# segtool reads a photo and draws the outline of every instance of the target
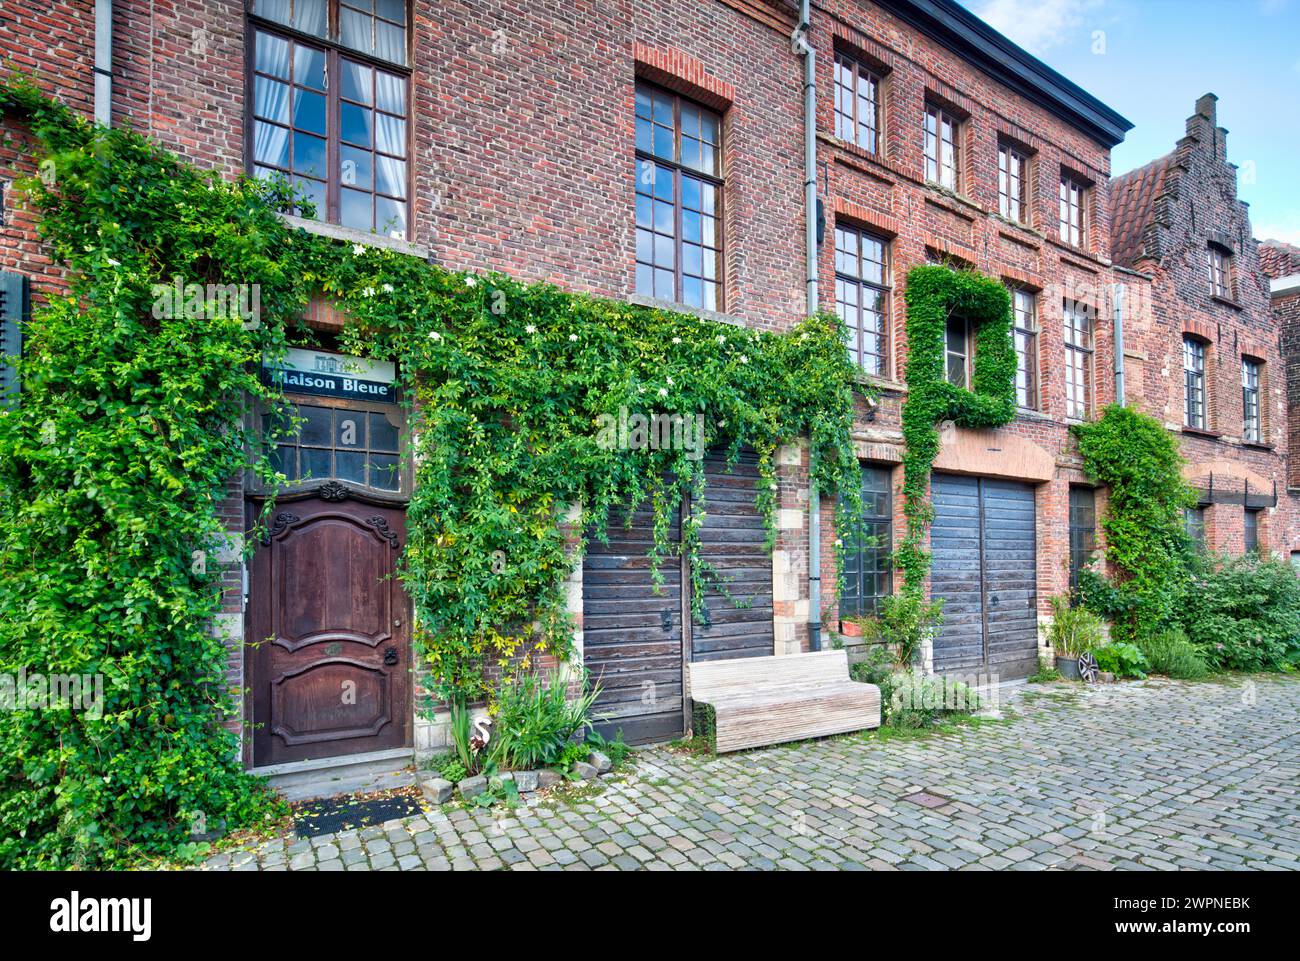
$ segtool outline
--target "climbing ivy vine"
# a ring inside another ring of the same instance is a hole
[[[1184,508],[1195,504],[1195,494],[1183,475],[1184,460],[1174,437],[1155,418],[1128,407],[1109,405],[1095,422],[1073,426],[1087,476],[1108,489],[1108,501],[1102,525],[1105,536],[1105,556],[1114,573],[1114,598],[1101,612],[1113,618],[1112,637],[1131,642],[1144,632],[1159,630],[1175,622],[1180,600],[1185,594],[1187,577],[1185,557],[1189,545],[1183,522]],[[1095,577],[1087,581],[1096,588]]]
[[[841,495],[838,519],[846,535],[861,515],[857,464],[851,441],[854,375],[836,318],[821,314],[780,335],[570,293],[497,275],[470,276],[376,247],[340,243],[289,226],[278,214],[293,202],[286,186],[201,172],[129,130],[97,128],[18,77],[0,85],[0,108],[26,116],[40,151],[41,175],[21,185],[69,286],[34,313],[25,335],[21,406],[0,415],[0,675],[39,672],[105,678],[102,702],[90,712],[70,703],[0,712],[0,867],[108,865],[143,854],[199,852],[191,838],[204,827],[247,825],[280,814],[278,804],[242,771],[231,730],[225,643],[212,628],[223,595],[216,553],[225,531],[218,509],[230,478],[249,469],[273,487],[278,482],[248,409],[289,415],[282,397],[257,374],[261,362],[312,336],[298,321],[311,297],[323,295],[347,312],[344,350],[397,362],[412,420],[416,471],[401,576],[414,602],[418,632],[438,696],[465,700],[490,694],[487,667],[525,668],[539,650],[565,659],[573,637],[562,586],[578,556],[565,533],[604,535],[628,505],[649,502],[655,510],[655,560],[687,552],[698,585],[725,588],[698,554],[709,503],[699,452],[756,450],[762,481],[754,495],[775,541],[776,448],[804,436],[815,450],[815,480],[827,496]],[[631,437],[607,444],[604,426],[623,414],[699,416],[699,444],[639,445]],[[207,295],[160,312],[158,291],[177,282],[257,291],[254,318]],[[681,546],[670,535],[670,519],[690,493]]]
[[[992,428],[1011,422],[1016,412],[1015,389],[1016,356],[1011,338],[1011,308],[1008,290],[996,280],[973,272],[938,265],[922,265],[908,272],[906,293],[908,353],[905,375],[909,391],[902,407],[905,533],[896,552],[896,562],[904,576],[904,594],[920,599],[930,567],[930,555],[923,545],[934,516],[930,495],[931,469],[940,447],[939,423],[948,420],[961,427]],[[975,350],[970,390],[948,382],[946,378],[945,334],[949,318],[963,317],[974,330]]]

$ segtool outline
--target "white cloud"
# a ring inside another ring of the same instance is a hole
[[[1051,48],[1066,43],[1084,26],[1088,15],[1104,5],[1105,0],[979,0],[972,7],[974,13],[1009,38],[1032,53],[1038,55]]]
[[[1274,240],[1300,247],[1300,215],[1287,217],[1280,221],[1253,225],[1253,233],[1259,240]]]

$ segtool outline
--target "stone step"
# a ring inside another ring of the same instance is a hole
[[[267,778],[269,784],[291,802],[356,793],[367,793],[415,785],[414,751],[409,747],[340,757],[293,762],[250,769],[250,773]]]

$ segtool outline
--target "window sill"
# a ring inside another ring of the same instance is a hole
[[[741,318],[720,312],[695,307],[681,303],[651,296],[638,294],[630,294],[626,299],[627,303],[695,317],[713,322],[742,327],[747,326]]]
[[[1275,444],[1259,441],[1250,441],[1244,440],[1240,442],[1242,447],[1257,450],[1271,452],[1276,450]]]
[[[1016,413],[1017,417],[1031,420],[1048,421],[1055,420],[1051,416],[1044,412],[1034,408],[1018,407]]]
[[[317,235],[346,242],[393,251],[426,260],[431,256],[428,246],[410,241],[393,238],[357,229],[282,213],[281,218],[289,225]]]
[[[883,376],[873,374],[863,371],[858,371],[856,378],[857,383],[875,387],[886,392],[901,394],[908,394],[908,386],[904,383],[892,380]]]
[[[1223,435],[1219,432],[1186,426],[1182,426],[1181,431],[1182,433],[1214,440],[1221,439]]]
[[[1211,295],[1211,302],[1229,307],[1237,311],[1244,311],[1244,306],[1236,300],[1222,297],[1218,295]]]

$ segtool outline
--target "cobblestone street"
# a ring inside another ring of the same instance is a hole
[[[1153,681],[1094,688],[1024,687],[1004,703],[1005,717],[922,738],[853,736],[703,759],[661,747],[642,752],[627,777],[559,796],[539,798],[515,809],[469,810],[453,805],[387,824],[304,840],[280,839],[214,856],[204,869],[357,870],[587,869],[716,870],[741,869],[1300,869],[1300,681],[1272,677],[1196,683]]]

